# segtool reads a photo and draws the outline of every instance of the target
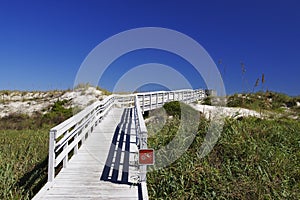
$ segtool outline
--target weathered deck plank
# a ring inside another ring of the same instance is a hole
[[[72,158],[69,162],[67,168],[63,168],[55,178],[52,186],[42,195],[38,195],[38,199],[138,199],[139,195],[138,186],[134,185],[130,182],[130,176],[137,174],[137,169],[134,167],[129,165],[130,159],[134,158],[136,148],[134,142],[136,140],[132,115],[132,109],[127,109],[113,108],[101,123],[101,125],[96,127],[90,137],[82,146],[79,150],[77,155]],[[100,180],[104,171],[105,165],[109,172],[107,175],[106,180]],[[109,156],[111,156],[110,160],[108,161]],[[119,126],[118,130],[115,129]]]

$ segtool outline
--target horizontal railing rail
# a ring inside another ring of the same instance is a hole
[[[104,116],[109,112],[110,108],[114,105],[115,97],[113,95],[108,97],[101,101],[98,101],[89,106],[85,109],[58,125],[54,127],[50,130],[49,147],[48,175],[48,182],[52,182],[54,179],[56,173],[55,168],[63,162],[63,168],[67,167],[68,162],[70,154],[76,155],[80,144],[83,144],[93,129]]]
[[[137,143],[138,149],[147,149],[147,141],[148,133],[144,119],[142,114],[142,110],[140,105],[140,101],[138,97],[138,95],[136,95],[135,98],[134,107],[135,121],[136,129]],[[142,193],[143,199],[148,199],[148,194],[146,182],[147,166],[145,165],[140,165],[139,168],[139,180],[141,183]]]
[[[142,109],[142,112],[162,107],[165,103],[173,101],[181,101],[186,103],[190,103],[195,101],[201,99],[205,98],[205,91],[200,89],[196,90],[185,90],[165,91],[158,91],[154,92],[138,93],[137,95],[140,102],[140,105]]]
[[[57,167],[62,164],[63,168],[67,167],[70,155],[76,155],[79,148],[89,136],[95,127],[109,111],[113,106],[130,107],[134,107],[137,124],[136,129],[138,141],[137,141],[139,148],[143,149],[147,148],[147,129],[142,114],[146,111],[161,107],[162,107],[164,103],[172,101],[181,101],[189,103],[205,97],[205,93],[204,90],[178,90],[174,91],[161,91],[141,93],[126,95],[111,95],[100,101],[94,103],[72,117],[54,127],[50,130],[49,147],[48,176],[48,182],[52,182],[55,176]]]
[[[122,107],[130,107],[134,106],[135,99],[135,95],[133,94],[130,94],[126,95],[114,95],[116,99],[115,104]]]

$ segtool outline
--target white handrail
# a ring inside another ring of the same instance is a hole
[[[98,101],[89,106],[85,109],[58,125],[54,127],[50,130],[49,146],[48,177],[48,182],[52,182],[54,179],[55,173],[55,169],[63,160],[63,167],[67,166],[69,153],[73,151],[73,154],[77,154],[80,141],[82,144],[85,140],[93,130],[93,129],[97,124],[108,112],[113,105],[116,97],[112,95],[101,101]]]
[[[139,148],[143,149],[147,148],[147,129],[143,118],[142,113],[149,110],[162,107],[164,103],[172,101],[183,101],[188,103],[205,97],[205,93],[204,90],[192,90],[163,91],[149,92],[126,95],[111,95],[107,97],[102,101],[98,101],[89,106],[77,114],[54,127],[50,130],[49,145],[48,181],[49,182],[53,182],[55,175],[55,168],[63,161],[63,167],[66,167],[68,163],[68,156],[71,151],[74,155],[77,154],[80,142],[82,144],[93,130],[94,128],[109,111],[114,105],[129,106],[134,106],[137,122],[137,128]]]
[[[135,107],[136,125],[136,132],[137,140],[138,144],[137,144],[139,149],[147,149],[147,142],[148,132],[145,123],[142,113],[142,110],[140,105],[140,101],[138,97],[138,95],[136,95],[135,98]],[[139,180],[142,182],[146,182],[147,165],[140,165],[139,168],[140,173],[139,176]]]
[[[147,130],[144,119],[142,114],[142,110],[140,104],[140,102],[137,95],[135,98],[135,111],[137,119],[137,124],[136,122],[137,128],[137,135],[139,140],[139,144],[140,149],[146,149],[147,147],[147,140],[142,140],[143,136],[147,136],[148,131]]]
[[[142,93],[138,93],[136,94],[138,97],[140,101],[140,105],[142,109],[142,112],[162,107],[165,103],[172,101],[182,101],[186,103],[190,103],[195,101],[201,99],[205,98],[205,91],[200,89],[196,90],[192,90],[188,89],[189,90],[185,90],[165,91],[159,91]]]

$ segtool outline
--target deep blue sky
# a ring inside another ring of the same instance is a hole
[[[47,90],[72,88],[77,71],[88,53],[101,42],[113,35],[129,29],[148,26],[169,28],[183,33],[193,38],[204,47],[216,63],[223,76],[227,93],[233,93],[245,90],[251,91],[256,79],[265,73],[265,88],[271,90],[282,92],[292,95],[300,95],[300,67],[299,63],[300,53],[300,4],[298,0],[276,1],[233,1],[229,0],[191,1],[132,1],[112,0],[104,1],[100,0],[52,1],[26,1],[0,0],[0,90],[6,89],[25,90]],[[158,62],[166,64],[177,59],[178,68],[182,62],[177,58],[164,52],[154,51],[145,51],[143,52],[134,52],[116,61],[115,68],[121,67],[123,60],[128,69],[132,66],[149,62]],[[111,89],[112,80],[121,75],[116,74],[112,78],[109,73],[100,86]],[[246,72],[245,77],[249,85],[243,87],[241,62],[245,63]],[[205,87],[200,79],[198,87]],[[187,70],[186,75],[193,73]],[[221,58],[222,64],[217,63]]]

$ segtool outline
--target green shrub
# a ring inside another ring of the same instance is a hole
[[[201,114],[190,106],[182,102],[177,101],[173,101],[171,102],[165,103],[163,106],[163,110],[164,108],[167,114],[167,115],[176,117],[180,119],[183,117],[185,118],[183,119],[187,119],[191,118],[191,116],[195,117],[199,117],[199,114]]]
[[[178,118],[181,114],[181,103],[178,101],[172,101],[174,102],[169,102],[164,104],[163,107],[168,115],[173,116],[178,116]]]
[[[212,97],[209,96],[204,99],[202,104],[205,105],[212,105],[212,101],[211,103],[212,99]]]
[[[237,93],[236,95],[235,93],[234,95],[229,97],[227,101],[227,106],[230,107],[241,107],[242,105],[242,98],[238,97]]]
[[[51,108],[49,112],[44,115],[43,115],[42,119],[42,123],[53,124],[58,124],[62,122],[68,118],[70,118],[73,114],[72,108],[65,108],[64,105],[69,101],[63,100],[65,101],[56,101],[52,107]]]
[[[48,113],[44,114],[44,115],[40,113],[35,113],[31,116],[29,116],[25,114],[19,114],[15,113],[5,117],[1,118],[0,123],[0,130],[18,130],[31,129],[36,130],[41,128],[45,126],[53,126],[58,124],[62,122],[73,115],[73,111],[72,108],[66,108],[63,106],[69,102],[67,101],[58,101],[54,103],[54,105],[50,107]]]

